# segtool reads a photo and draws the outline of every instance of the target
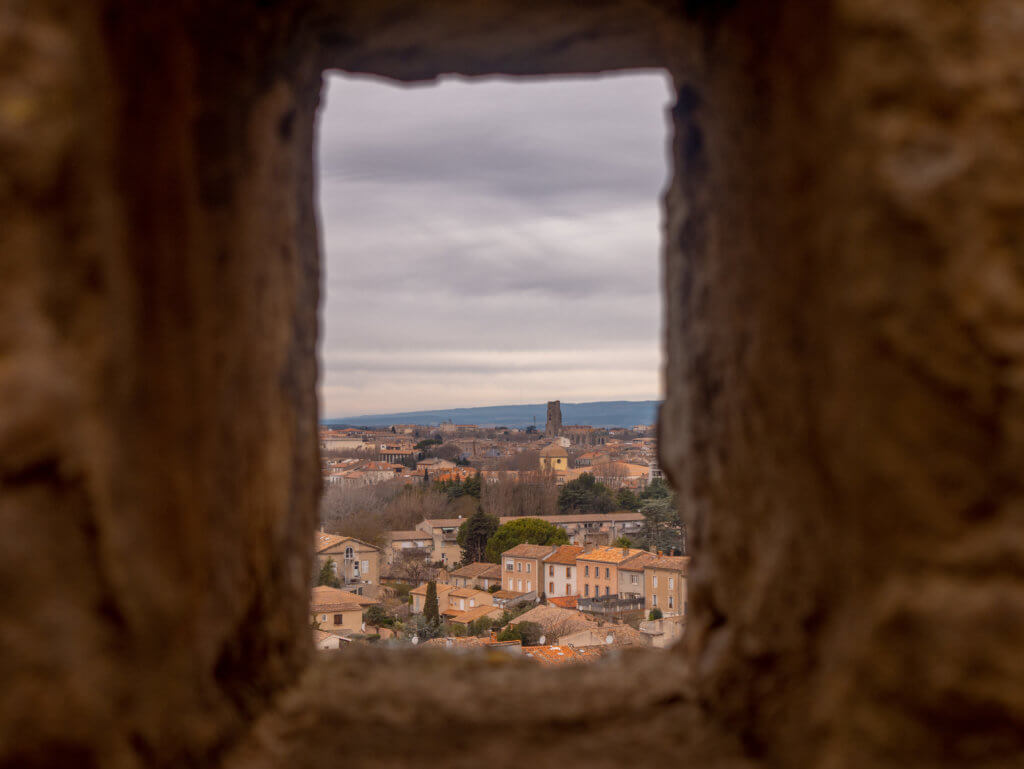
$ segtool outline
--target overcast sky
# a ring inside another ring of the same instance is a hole
[[[331,76],[320,118],[319,147],[321,226],[326,263],[321,340],[321,411],[325,418],[409,410],[562,401],[661,398],[660,197],[667,175],[667,108],[672,95],[665,75],[652,73],[565,79],[446,79],[439,85],[404,87],[376,78]]]

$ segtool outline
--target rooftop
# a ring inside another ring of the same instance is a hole
[[[474,578],[485,577],[489,578],[500,579],[501,574],[500,565],[491,563],[481,562],[475,562],[464,566],[452,572],[452,576],[468,578]]]
[[[645,568],[654,568],[679,571],[686,575],[690,558],[687,556],[655,556],[653,560],[645,565]]]
[[[553,552],[543,559],[546,564],[551,564],[574,565],[577,558],[584,550],[583,546],[571,545],[561,545]]]
[[[503,557],[542,558],[549,554],[554,550],[554,546],[548,545],[537,545],[522,543],[502,553]]]
[[[603,563],[607,563],[618,564],[645,553],[646,551],[636,548],[624,548],[605,546],[596,548],[590,552],[579,556],[577,560],[588,561],[595,561]]]
[[[327,586],[317,586],[312,589],[312,600],[313,604],[332,602],[354,603],[361,606],[365,606],[379,604],[376,600],[341,589]]]

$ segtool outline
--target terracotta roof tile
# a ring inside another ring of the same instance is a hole
[[[585,551],[582,546],[572,545],[561,545],[553,552],[542,560],[547,564],[575,565],[576,558]]]

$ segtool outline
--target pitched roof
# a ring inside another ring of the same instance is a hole
[[[428,583],[424,582],[409,592],[412,594],[425,595],[427,591]],[[445,584],[437,583],[436,588],[437,593],[439,596],[452,590],[453,586]]]
[[[467,587],[454,587],[450,593],[450,597],[469,598],[480,598],[478,597],[490,598],[491,594],[489,592]]]
[[[561,545],[553,552],[543,559],[546,564],[554,564],[575,565],[576,557],[584,552],[583,546],[571,545]]]
[[[417,530],[397,530],[387,532],[388,538],[392,541],[423,540],[431,540],[431,534]]]
[[[452,572],[451,576],[470,578],[493,578],[497,579],[501,577],[501,570],[499,564],[480,562],[475,562],[464,566]]]
[[[596,623],[588,619],[580,612],[547,605],[539,605],[510,621],[509,625],[516,625],[523,622],[532,622],[538,624],[546,634],[555,631],[559,637],[598,627]],[[553,638],[549,640],[557,640]]]
[[[632,571],[642,571],[645,567],[653,562],[658,560],[658,556],[647,552],[643,552],[636,557],[631,558],[621,563],[619,567],[621,570]]]
[[[568,453],[566,449],[558,444],[551,444],[540,451],[540,457],[567,457]]]
[[[646,552],[636,548],[624,548],[605,546],[596,548],[590,552],[579,556],[578,560],[617,564]]]
[[[526,593],[508,590],[499,590],[492,594],[495,599],[513,599],[527,594]]]
[[[577,609],[578,603],[578,596],[574,595],[569,596],[549,597],[546,601],[550,604],[560,608],[573,610]]]
[[[586,659],[570,646],[523,646],[522,655],[543,665],[554,665],[578,663]]]
[[[469,623],[490,615],[501,616],[504,611],[497,607],[489,605],[479,605],[475,607],[459,613],[452,617],[452,621],[460,623]]]
[[[442,528],[457,527],[465,522],[466,518],[458,517],[460,518],[449,518],[425,519],[420,523],[426,524],[432,527]]]
[[[353,604],[357,607],[379,604],[378,601],[342,589],[325,586],[312,587],[311,607],[316,611],[326,610],[326,606]]]
[[[516,546],[502,553],[503,557],[507,556],[527,558],[542,558],[555,550],[553,545],[538,545],[523,543]]]
[[[690,560],[690,556],[656,556],[653,561],[645,564],[645,568],[654,568],[678,571],[685,575],[688,570],[688,565]]]
[[[316,552],[319,553],[336,546],[346,541],[353,541],[373,550],[380,550],[376,546],[353,537],[324,533],[326,532],[317,532],[316,536],[315,547]]]

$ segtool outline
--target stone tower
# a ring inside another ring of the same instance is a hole
[[[556,401],[547,402],[547,419],[546,423],[545,436],[549,438],[557,437],[560,434],[562,426],[562,418],[560,406],[560,401]]]

